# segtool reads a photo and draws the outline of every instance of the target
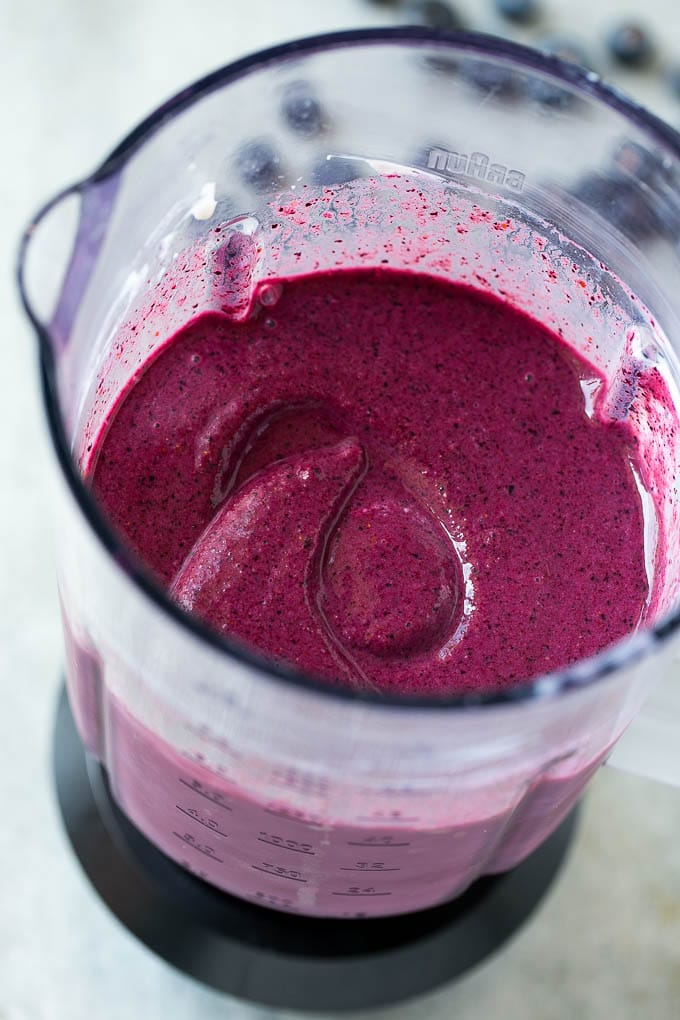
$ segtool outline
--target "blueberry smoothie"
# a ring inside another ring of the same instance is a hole
[[[331,271],[268,282],[240,321],[219,312],[202,313],[165,341],[122,392],[92,449],[85,475],[101,506],[130,549],[180,606],[222,635],[319,682],[404,697],[499,692],[599,651],[634,630],[645,615],[650,593],[645,560],[643,504],[635,477],[637,437],[628,421],[608,416],[592,391],[599,374],[557,336],[519,310],[480,291],[415,272],[369,268]],[[388,816],[370,811],[351,826],[323,815],[324,789],[309,789],[309,811],[291,810],[286,794],[262,800],[146,728],[103,688],[97,655],[82,649],[66,629],[69,675],[81,736],[109,769],[115,796],[132,821],[172,859],[221,889],[268,907],[318,916],[361,917],[403,913],[460,894],[477,875],[511,868],[537,846],[572,808],[604,755],[570,770],[541,769],[500,806],[494,790],[457,798],[451,823],[434,830],[418,826],[419,799]]]
[[[649,592],[644,558],[642,506],[633,471],[636,442],[631,425],[587,413],[582,383],[594,371],[538,322],[478,291],[409,272],[372,269],[320,273],[273,284],[278,301],[240,323],[218,313],[203,314],[168,339],[119,401],[94,451],[89,472],[95,496],[129,546],[179,604],[219,632],[326,682],[402,694],[447,694],[504,689],[593,654],[636,629]]]

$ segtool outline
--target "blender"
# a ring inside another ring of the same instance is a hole
[[[568,847],[576,806],[590,777],[608,757],[662,674],[672,675],[677,646],[679,568],[674,409],[658,399],[647,404],[640,433],[649,478],[640,478],[649,568],[656,584],[644,627],[600,656],[496,696],[407,699],[325,687],[214,633],[174,604],[120,542],[82,479],[89,452],[117,397],[164,338],[203,310],[243,310],[256,286],[265,305],[277,302],[266,281],[325,268],[388,264],[474,285],[510,301],[587,351],[615,396],[623,391],[627,370],[660,372],[671,394],[677,393],[680,325],[673,287],[678,259],[680,144],[676,133],[583,70],[506,42],[480,36],[399,29],[343,33],[286,44],[234,63],[181,92],[134,130],[96,171],[49,202],[25,233],[19,270],[23,302],[39,338],[44,400],[60,469],[56,510],[68,697],[60,702],[54,739],[59,802],[73,846],[96,889],[125,925],[166,959],[215,987],[275,1006],[347,1009],[396,1001],[454,977],[483,959],[519,927],[549,886]],[[626,767],[671,779],[674,725],[651,701],[617,754]],[[436,205],[453,227],[435,233],[427,226]],[[498,92],[493,71],[501,65],[515,86]],[[658,542],[658,514],[668,540]],[[397,226],[408,244],[393,243]]]

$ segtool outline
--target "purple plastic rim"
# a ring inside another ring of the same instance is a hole
[[[388,29],[359,29],[313,36],[261,50],[212,72],[170,98],[129,133],[93,173],[54,196],[36,214],[20,238],[16,274],[22,304],[39,341],[41,385],[50,433],[61,471],[79,508],[104,548],[133,582],[169,619],[226,656],[246,664],[267,680],[283,682],[321,696],[391,708],[459,710],[509,704],[536,699],[550,699],[584,688],[644,658],[680,629],[680,607],[668,614],[660,623],[637,633],[593,657],[503,692],[435,697],[381,694],[334,686],[286,667],[273,664],[257,652],[217,634],[175,605],[116,536],[83,481],[72,455],[59,408],[56,363],[50,329],[35,314],[28,296],[25,277],[26,257],[30,240],[41,220],[67,196],[85,193],[89,187],[118,173],[136,150],[160,128],[204,96],[252,72],[294,57],[365,45],[436,46],[455,53],[512,60],[527,70],[543,74],[620,114],[680,163],[680,134],[616,88],[601,81],[598,75],[556,57],[494,36],[467,32],[444,32],[413,27],[399,27]]]

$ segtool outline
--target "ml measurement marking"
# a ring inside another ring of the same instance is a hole
[[[218,863],[224,863],[224,860],[218,857],[213,849],[208,845],[203,845],[198,843],[188,834],[182,834],[176,831],[173,831],[173,835],[188,846],[214,861]]]
[[[190,782],[180,777],[179,782],[194,793],[203,797],[214,805],[224,808],[225,810],[232,811],[232,807],[223,801],[220,794],[212,794],[204,788],[196,781]]]
[[[282,849],[307,855],[314,856],[315,852],[309,844],[300,844],[290,840],[280,841],[264,833],[256,838],[261,842],[278,849]]]
[[[251,868],[271,876],[281,878],[306,884],[307,880],[301,876],[299,872],[289,870],[272,866],[261,866],[253,864]]]
[[[209,831],[214,832],[228,839],[228,834],[220,830],[217,822],[212,823],[203,819],[192,809],[186,809],[176,803],[176,809],[192,820],[195,821],[209,830]]]

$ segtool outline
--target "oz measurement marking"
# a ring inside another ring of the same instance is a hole
[[[336,896],[351,897],[364,897],[387,896],[393,894],[389,891],[378,891],[371,887],[364,888],[352,887],[347,891],[334,891],[332,894]]]
[[[346,845],[353,846],[374,848],[408,847],[412,844],[409,842],[393,842],[390,837],[370,837],[363,841],[348,841]]]
[[[222,795],[218,794],[214,794],[207,790],[197,781],[189,782],[180,777],[179,782],[193,792],[203,797],[214,805],[221,807],[228,811],[232,811],[232,807],[223,800]]]
[[[305,825],[315,825],[319,826],[323,824],[321,817],[310,814],[294,809],[290,809],[282,806],[271,805],[262,809],[267,813],[276,817],[282,818]]]
[[[213,848],[206,844],[201,844],[196,841],[194,837],[187,833],[183,834],[173,830],[174,836],[193,849],[199,852],[218,863],[224,863],[223,859],[219,858]]]
[[[395,814],[384,813],[379,813],[369,816],[359,816],[359,821],[396,825],[404,823],[412,824],[420,821],[419,817],[404,816]]]
[[[338,870],[346,871],[367,872],[371,871],[380,873],[385,872],[394,872],[403,870],[399,867],[387,867],[382,863],[370,863],[358,862],[356,866],[352,867],[342,867]]]
[[[224,837],[228,838],[228,834],[220,830],[218,826],[218,823],[212,820],[203,820],[194,809],[186,809],[176,803],[176,809],[194,821],[195,821],[205,827],[210,831],[214,832]]]

